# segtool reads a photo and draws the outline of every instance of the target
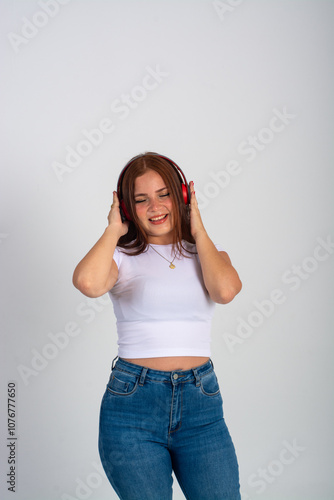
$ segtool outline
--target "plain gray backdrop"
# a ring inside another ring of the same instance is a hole
[[[2,334],[1,379],[1,498],[21,500],[117,499],[100,466],[97,445],[99,406],[117,349],[116,327],[109,297],[87,299],[72,286],[72,270],[103,233],[120,169],[131,157],[147,150],[167,155],[180,165],[189,181],[194,180],[202,216],[210,237],[227,251],[243,282],[243,290],[230,305],[217,305],[212,327],[212,356],[220,381],[226,419],[237,451],[243,500],[329,500],[333,498],[333,251],[333,41],[334,2],[322,0],[122,0],[0,0],[2,79],[1,223],[0,227]],[[7,383],[16,382],[16,494],[7,490],[8,462]],[[184,498],[175,480],[174,499]]]

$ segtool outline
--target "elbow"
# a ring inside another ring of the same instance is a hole
[[[75,276],[75,274],[74,273],[72,280],[72,282],[75,288],[79,290],[80,292],[89,297],[91,294],[91,289],[90,285],[87,281],[83,279],[79,276]]]
[[[211,297],[213,301],[219,304],[226,304],[230,303],[241,290],[242,288],[242,284],[240,280],[238,280],[238,282],[232,286],[223,288],[213,297]]]
[[[96,286],[84,277],[78,276],[74,273],[73,277],[72,282],[75,288],[76,288],[84,295],[90,298],[96,298],[101,296],[105,294],[105,290],[101,290],[96,288]]]

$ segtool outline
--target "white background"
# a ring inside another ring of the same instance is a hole
[[[238,454],[243,500],[329,500],[334,497],[333,474],[333,286],[333,247],[320,250],[318,238],[329,242],[334,238],[332,193],[333,137],[333,0],[227,0],[218,8],[209,0],[108,0],[34,1],[0,0],[2,79],[1,221],[0,226],[2,333],[1,384],[1,498],[21,500],[111,499],[116,497],[100,467],[97,445],[99,407],[113,358],[117,355],[115,321],[110,301],[87,299],[71,285],[73,269],[104,231],[120,168],[134,155],[149,150],[167,155],[182,167],[189,181],[193,179],[209,236],[226,249],[243,282],[243,290],[231,304],[216,307],[212,333],[212,355],[223,395],[225,416]],[[16,381],[17,465],[16,494],[7,491],[7,382]],[[78,165],[59,174],[54,162],[65,165],[68,148],[76,149],[85,137],[81,131],[95,129],[105,117],[113,123],[113,132],[104,134],[100,144],[91,147]],[[116,107],[130,94],[131,104],[121,113]],[[231,177],[226,174],[230,161],[239,165]],[[64,346],[56,348],[52,335],[60,334]],[[149,69],[160,72],[163,76],[148,80]],[[175,481],[174,499],[184,497]],[[267,316],[257,308],[267,300]],[[285,120],[273,120],[276,111],[286,116]],[[246,155],[252,137],[258,141]]]

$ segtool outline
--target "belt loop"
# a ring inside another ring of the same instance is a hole
[[[194,375],[196,380],[196,387],[199,387],[200,385],[200,378],[196,368],[194,369],[192,369]]]
[[[140,386],[143,386],[145,379],[148,369],[147,367],[143,367],[140,378],[139,383]]]
[[[210,357],[210,361],[213,369],[214,371],[214,365],[212,360]]]
[[[116,361],[118,360],[118,356],[117,356],[113,359],[112,363],[112,367],[111,370],[113,370],[115,366]]]

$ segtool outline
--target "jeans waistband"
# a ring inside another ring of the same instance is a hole
[[[204,364],[192,369],[186,370],[162,371],[145,367],[128,362],[121,358],[116,357],[113,361],[112,367],[120,370],[140,377],[139,385],[143,385],[145,379],[152,380],[159,382],[170,382],[174,383],[185,382],[190,382],[196,380],[196,385],[199,385],[201,377],[215,369],[214,368],[212,360],[210,359]]]

